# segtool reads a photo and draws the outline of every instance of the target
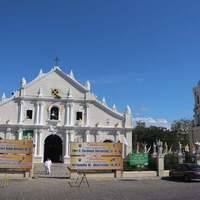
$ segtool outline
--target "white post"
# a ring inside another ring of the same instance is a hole
[[[37,103],[37,124],[39,124],[40,116],[40,105],[41,104]]]
[[[4,139],[6,139],[6,130],[4,133]],[[17,136],[17,138],[18,138],[18,137]]]
[[[74,142],[74,132],[70,131],[69,134],[69,136],[70,140],[68,141],[73,142]]]
[[[39,115],[39,124],[42,125],[43,123],[43,115],[44,105],[45,104],[41,103],[39,105],[39,112],[40,110]]]
[[[89,104],[86,104],[85,111],[86,112],[85,115],[85,121],[86,119],[85,124],[87,126],[89,126]]]
[[[125,134],[125,136],[127,140],[129,145],[127,147],[126,145],[125,152],[125,156],[126,156],[130,153],[132,153],[132,131],[127,131]]]
[[[66,102],[65,107],[65,126],[68,126],[69,124],[69,106]]]
[[[95,142],[98,142],[98,139],[99,131],[95,131],[95,137],[94,135],[95,139],[94,137]]]
[[[65,156],[63,157],[67,158],[71,157],[69,155],[69,135],[68,131],[66,131],[65,136]]]
[[[74,124],[74,108],[73,104],[74,103],[70,104],[70,125],[73,126]]]
[[[23,130],[20,128],[18,131],[18,140],[22,140],[23,134]]]
[[[18,113],[19,111],[18,116],[18,123],[21,124],[22,124],[22,122],[23,118],[22,120],[23,112],[23,101],[20,101],[18,105]]]
[[[86,135],[86,142],[90,142],[90,131],[88,130],[87,129],[85,133]]]
[[[39,155],[40,156],[42,157],[42,151],[43,147],[42,142],[42,131],[39,131],[40,138],[40,142]]]
[[[39,124],[40,108],[40,106],[38,102],[36,102],[35,107],[35,123],[36,125]]]
[[[34,138],[33,139],[35,147],[34,146],[35,151],[34,152],[34,156],[37,156],[37,145],[38,147],[37,143],[38,141],[37,137],[38,139],[37,135],[38,137],[37,133],[37,129],[35,129],[34,132]]]
[[[6,131],[6,139],[12,139],[10,138],[11,134],[11,128],[7,128]]]
[[[120,134],[121,136],[120,131],[117,131],[116,134],[116,141],[114,142],[119,142],[117,141],[123,142],[119,140],[122,138],[121,137]]]
[[[41,131],[39,130],[38,129],[37,136],[38,134],[37,139],[37,156],[41,156],[42,143],[41,136]]]
[[[67,126],[67,104],[65,104],[65,114],[64,125]]]

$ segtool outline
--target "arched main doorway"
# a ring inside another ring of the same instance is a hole
[[[47,159],[47,158],[51,159],[52,162],[57,163],[62,162],[62,141],[60,137],[56,135],[52,135],[48,136],[45,140],[44,147],[44,161],[48,160]]]
[[[108,139],[107,139],[102,142],[104,143],[113,143],[113,141]]]

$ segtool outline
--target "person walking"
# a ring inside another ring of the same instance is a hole
[[[52,161],[48,158],[45,162],[45,169],[47,174],[50,174],[51,173],[51,169]]]

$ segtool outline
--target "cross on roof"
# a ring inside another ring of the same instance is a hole
[[[53,65],[58,66],[59,58],[57,57],[56,56],[54,60],[52,60],[56,63]]]

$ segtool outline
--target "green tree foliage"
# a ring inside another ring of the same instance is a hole
[[[179,141],[184,145],[188,144],[189,142],[189,137],[187,137],[187,134],[182,134],[176,131],[172,131],[164,128],[156,127],[149,127],[149,128],[137,126],[133,131],[133,148],[135,151],[138,142],[141,144],[147,144],[147,147],[153,146],[153,142],[154,143],[159,140],[160,140],[164,143],[167,143],[168,147],[168,148],[172,148],[173,152],[174,151],[179,148],[178,147]],[[151,153],[153,150],[153,148],[151,148]]]
[[[184,145],[189,144],[190,137],[192,133],[192,128],[194,123],[193,120],[183,119],[179,119],[181,120],[175,120],[172,124],[171,126],[171,130],[176,133],[176,134],[180,136],[180,142]]]

